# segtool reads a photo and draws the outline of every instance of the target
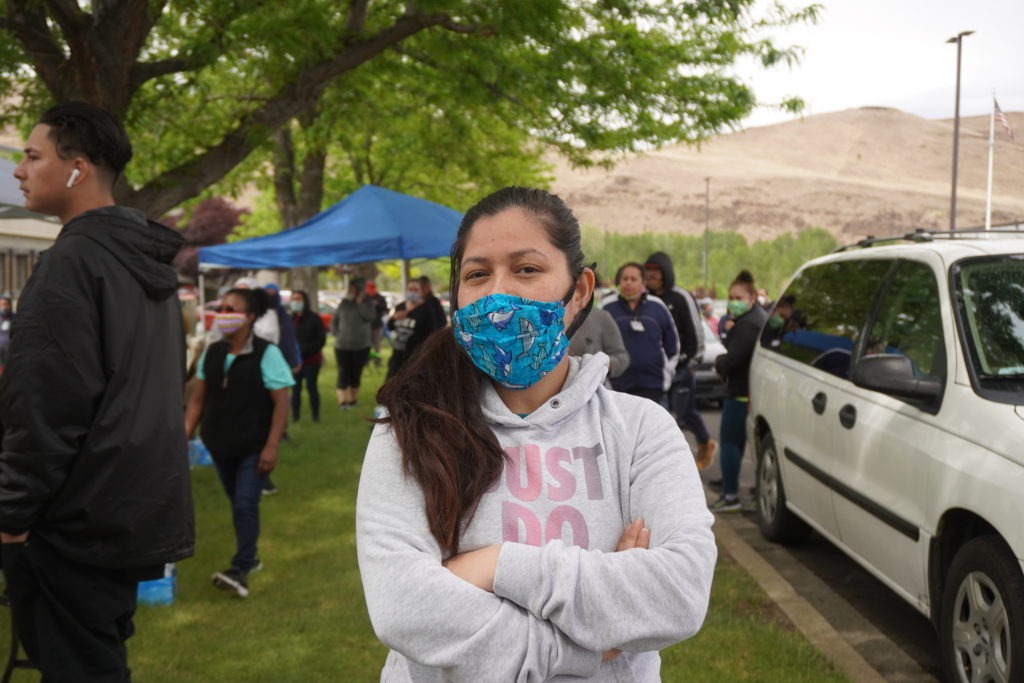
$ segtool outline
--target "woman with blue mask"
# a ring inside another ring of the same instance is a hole
[[[728,512],[741,510],[741,504],[738,493],[738,483],[742,457],[746,442],[746,419],[749,408],[749,374],[751,359],[761,331],[768,317],[767,311],[756,303],[756,291],[753,278],[748,271],[742,271],[729,288],[727,310],[732,322],[728,335],[721,339],[727,351],[715,360],[715,369],[727,384],[727,397],[723,404],[721,423],[720,446],[723,493],[719,499],[711,505],[711,509],[718,512]]]
[[[653,402],[604,388],[609,359],[602,353],[577,358],[566,355],[567,343],[591,307],[595,276],[584,264],[577,219],[559,198],[541,190],[508,187],[484,198],[464,215],[451,255],[452,329],[434,334],[377,395],[387,412],[374,429],[364,460],[357,503],[357,549],[368,610],[378,637],[392,648],[381,678],[394,681],[571,680],[652,682],[660,680],[658,650],[696,634],[706,613],[716,551],[699,477],[674,419]]]

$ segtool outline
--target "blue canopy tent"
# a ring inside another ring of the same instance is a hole
[[[380,260],[442,257],[449,254],[462,214],[440,204],[371,185],[366,185],[301,225],[278,233],[199,249],[200,271],[218,268],[267,269],[330,265],[340,263],[359,263]]]
[[[462,217],[461,213],[437,203],[371,185],[365,185],[344,199],[300,225],[274,234],[199,249],[200,307],[204,305],[203,272],[217,268],[249,269],[279,269],[396,259],[435,258],[448,256]],[[402,268],[404,290],[406,268]]]

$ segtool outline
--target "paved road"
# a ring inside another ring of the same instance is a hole
[[[930,622],[888,588],[816,533],[804,544],[787,548],[767,542],[761,537],[753,514],[720,514],[720,523],[727,523],[752,547],[786,578],[802,597],[812,604],[853,647],[888,681],[941,681],[940,644]],[[753,450],[748,448],[741,471],[741,496],[750,499],[750,490],[754,483]],[[717,440],[720,424],[720,410],[701,411],[711,433]],[[721,478],[716,458],[716,465],[701,474],[705,482]],[[686,432],[692,448],[696,446],[692,434]]]

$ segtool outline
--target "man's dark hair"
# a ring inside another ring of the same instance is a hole
[[[59,156],[65,160],[81,155],[98,167],[109,169],[115,181],[133,156],[132,146],[124,129],[118,120],[108,111],[83,102],[73,101],[59,104],[46,111],[38,122],[52,127],[49,136],[54,142]]]
[[[432,287],[431,282],[428,276],[423,275],[416,278],[420,285],[428,290],[432,292]]]

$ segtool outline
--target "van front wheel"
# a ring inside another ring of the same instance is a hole
[[[768,431],[759,442],[756,476],[757,521],[763,536],[770,541],[785,544],[793,544],[802,542],[808,538],[813,529],[787,508],[785,488],[782,479],[778,454],[772,435]]]
[[[991,681],[1024,681],[1024,574],[1009,548],[1001,538],[991,535],[972,539],[957,552],[950,569],[944,591],[942,607],[941,636],[944,662],[949,680],[959,683],[977,683]]]

